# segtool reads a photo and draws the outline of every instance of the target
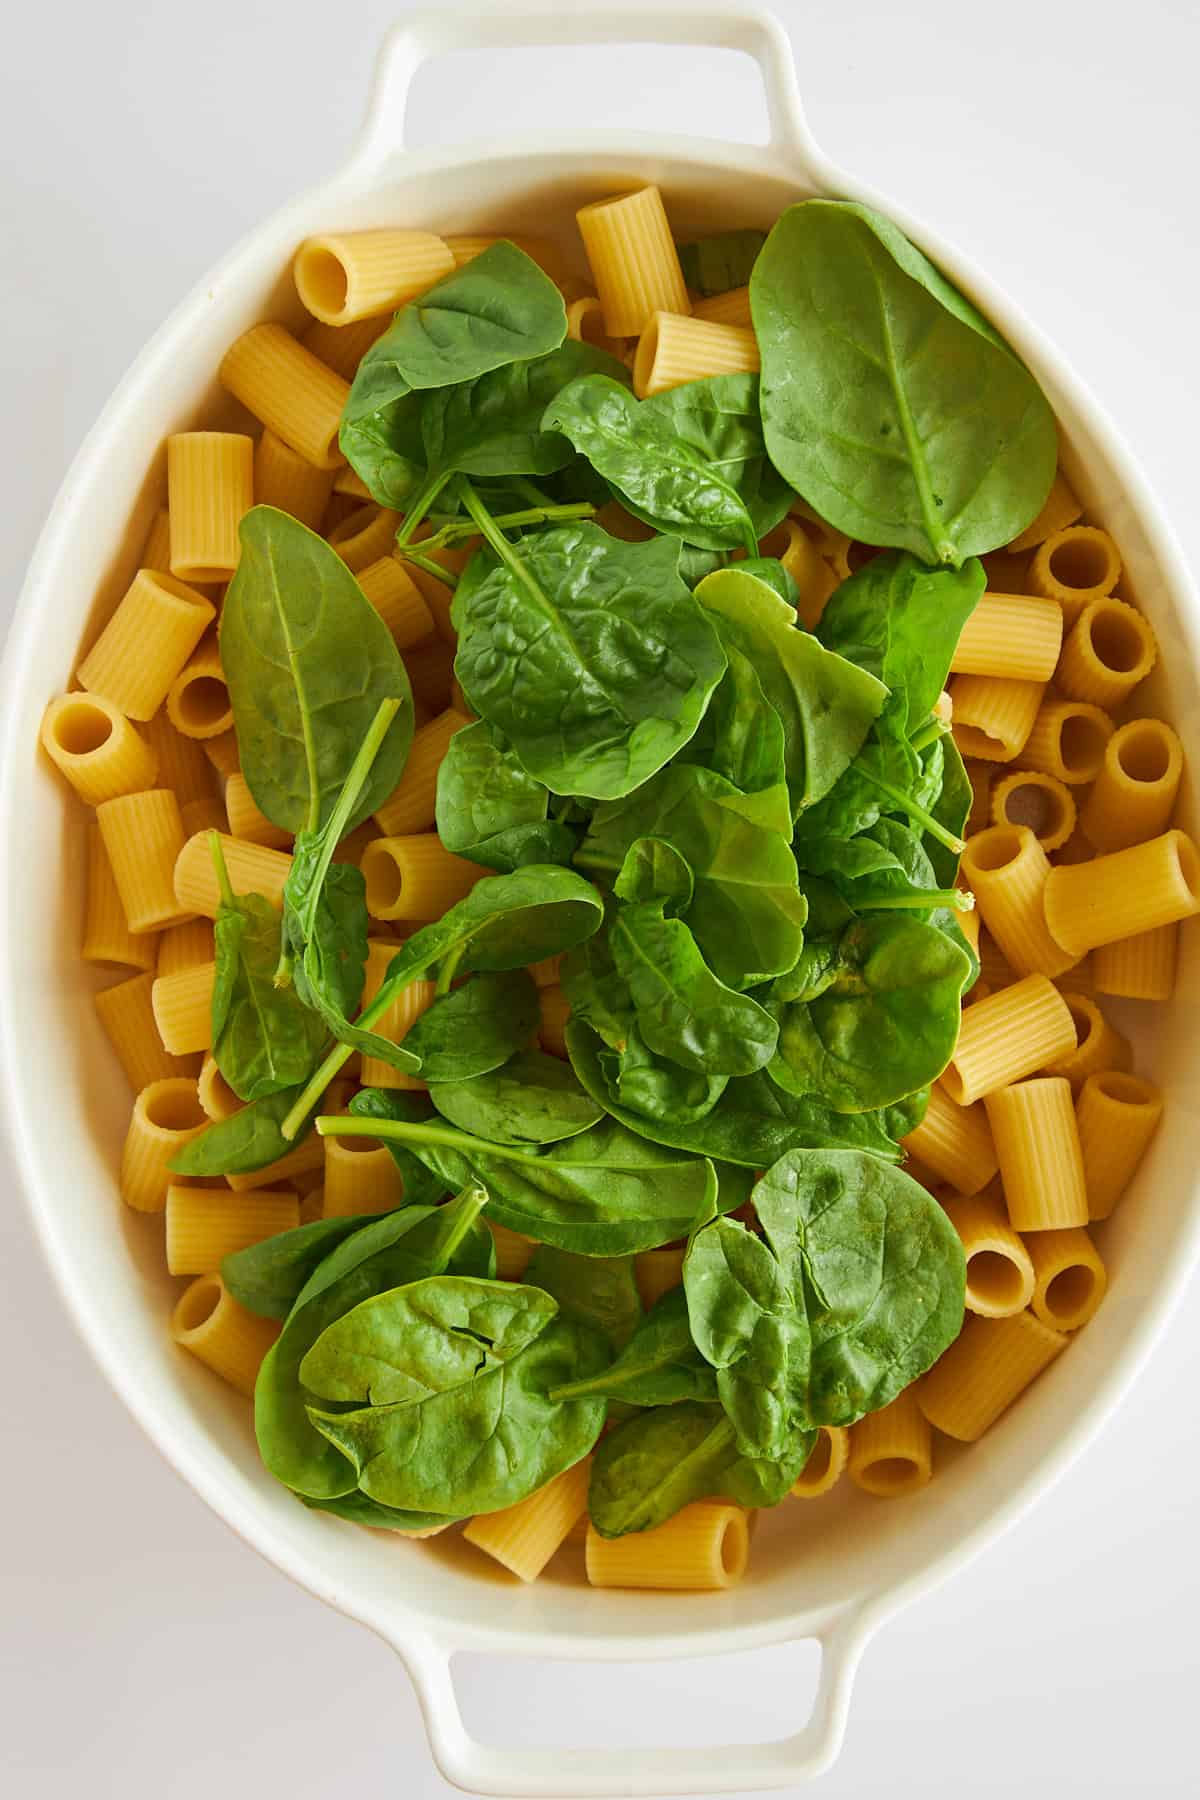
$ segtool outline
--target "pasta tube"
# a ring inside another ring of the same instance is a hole
[[[1080,1141],[1069,1081],[1059,1077],[1040,1077],[998,1090],[984,1097],[997,1153],[1010,1222],[1015,1232],[1030,1233],[1083,1225],[1088,1221],[1088,1202]]]
[[[260,1364],[281,1330],[281,1322],[250,1313],[231,1297],[220,1275],[209,1273],[192,1282],[180,1297],[172,1314],[171,1329],[173,1338],[245,1397],[252,1397]]]
[[[1109,1218],[1136,1171],[1161,1121],[1163,1104],[1160,1092],[1150,1083],[1123,1072],[1106,1071],[1088,1077],[1079,1095],[1076,1117],[1091,1221]]]
[[[1108,740],[1102,765],[1080,814],[1081,830],[1099,852],[1113,852],[1157,836],[1167,827],[1174,808],[1183,771],[1182,748],[1177,734],[1167,725],[1156,719],[1139,719],[1120,726]]]
[[[1044,850],[1027,826],[995,826],[968,840],[962,859],[963,872],[974,893],[983,921],[1011,967],[1020,975],[1043,974],[1054,978],[1077,958],[1057,942],[1047,927],[1043,904],[1050,866]]]
[[[96,807],[115,798],[151,788],[157,773],[157,757],[146,741],[111,702],[98,695],[73,692],[53,700],[46,709],[41,728],[41,744],[84,802]]]
[[[993,1318],[1023,1311],[1031,1302],[1035,1284],[1034,1269],[1027,1246],[1011,1225],[1001,1199],[989,1193],[947,1198],[942,1204],[963,1245],[966,1262],[966,1306],[969,1311]]]
[[[127,718],[146,721],[160,708],[171,686],[215,617],[214,607],[204,596],[163,571],[140,569],[102,634],[77,670],[81,686],[110,700]]]
[[[179,921],[188,911],[176,898],[173,878],[176,860],[185,842],[180,811],[175,795],[168,790],[160,789],[116,797],[97,808],[98,823],[130,932],[135,934],[162,929]]]
[[[1062,646],[1063,630],[1062,608],[1055,602],[1033,597],[985,592],[963,627],[950,665],[953,673],[1045,683],[1054,675]]]
[[[208,1121],[198,1101],[196,1083],[185,1077],[173,1077],[151,1083],[138,1094],[124,1144],[120,1175],[120,1192],[124,1202],[137,1211],[162,1212],[172,1179],[168,1166],[175,1154],[207,1127]]]
[[[473,1518],[462,1533],[465,1541],[484,1551],[525,1582],[535,1580],[581,1518],[586,1515],[590,1459],[584,1458],[522,1501],[501,1510]]]
[[[309,237],[302,243],[292,266],[297,293],[307,310],[326,325],[343,326],[368,317],[391,313],[454,271],[455,258],[441,237],[420,230],[383,229]]]
[[[1057,686],[1066,696],[1114,711],[1150,672],[1157,658],[1157,646],[1153,631],[1143,615],[1123,601],[1111,596],[1090,602],[1081,613],[1065,642],[1056,678]]]
[[[917,1400],[926,1418],[939,1431],[962,1442],[976,1442],[1066,1346],[1068,1339],[1036,1318],[1032,1312],[1026,1311],[994,1319],[975,1315],[968,1317],[958,1338],[917,1384]]]
[[[725,1589],[736,1585],[745,1573],[749,1554],[749,1531],[746,1513],[738,1506],[703,1500],[686,1506],[663,1524],[648,1530],[608,1540],[589,1525],[585,1554],[588,1579],[592,1586],[671,1590]]]
[[[951,1099],[964,1106],[1033,1073],[1048,1063],[1073,1051],[1076,1045],[1075,1024],[1064,999],[1045,976],[1035,974],[1000,990],[965,1010],[954,1056],[940,1079]]]
[[[1052,869],[1045,886],[1045,919],[1055,939],[1074,955],[1170,924],[1200,912],[1200,856],[1192,839],[1174,829],[1152,840],[1073,866],[1058,866]]]
[[[1044,684],[1039,681],[1007,679],[984,675],[962,674],[953,678],[950,690],[953,705],[954,737],[963,756],[991,762],[1010,761],[1023,751],[1032,730],[1043,696]]]
[[[611,339],[640,335],[655,312],[689,313],[687,291],[659,187],[648,185],[642,189],[585,205],[575,216],[603,310],[606,332]]]
[[[861,1418],[850,1430],[848,1472],[855,1485],[877,1497],[893,1498],[912,1493],[929,1483],[933,1470],[932,1432],[911,1386],[886,1406]]]
[[[1079,1328],[1091,1318],[1103,1300],[1107,1285],[1107,1274],[1103,1263],[1087,1231],[1082,1228],[1034,1233],[1028,1247],[1037,1279],[1031,1307],[1036,1317],[1056,1331],[1067,1333]]]

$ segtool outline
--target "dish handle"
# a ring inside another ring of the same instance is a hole
[[[587,45],[653,44],[706,47],[746,52],[757,64],[764,89],[771,149],[815,159],[817,152],[804,121],[789,38],[776,16],[747,0],[606,0],[596,9],[577,7],[568,0],[510,0],[494,5],[484,0],[413,11],[391,30],[380,52],[370,104],[354,157],[355,164],[375,165],[405,147],[406,112],[413,80],[425,62],[449,52],[465,50],[508,50]]]
[[[783,1739],[761,1744],[644,1749],[640,1747],[532,1750],[484,1744],[467,1733],[451,1669],[452,1649],[429,1638],[395,1645],[413,1681],[435,1761],[445,1779],[467,1792],[516,1800],[591,1800],[754,1791],[794,1787],[824,1773],[836,1759],[843,1739],[853,1680],[872,1627],[861,1613],[842,1613],[814,1637],[821,1649],[821,1670],[812,1714],[801,1731]]]

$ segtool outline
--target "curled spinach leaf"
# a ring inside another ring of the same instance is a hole
[[[305,1136],[313,1105],[305,1105],[297,1116],[293,1136],[284,1136],[282,1124],[296,1110],[304,1091],[301,1083],[247,1104],[225,1119],[216,1121],[176,1152],[168,1167],[174,1173],[205,1178],[230,1174],[251,1173],[267,1167],[294,1150]]]
[[[426,1082],[463,1082],[500,1068],[516,1051],[526,1048],[537,1033],[539,1016],[537,990],[530,976],[522,970],[477,974],[464,984],[435,999],[408,1030],[404,1042]]]
[[[381,1215],[368,1214],[315,1220],[225,1256],[221,1263],[222,1278],[233,1297],[250,1311],[266,1317],[284,1319],[315,1270],[337,1246],[367,1225],[374,1225]]]
[[[761,420],[758,376],[732,373],[684,383],[642,402],[645,410],[665,421],[678,439],[703,458],[709,468],[740,496],[749,512],[756,537],[763,538],[784,518],[793,495],[789,484],[780,476],[767,456]],[[757,560],[757,545],[750,556]]]
[[[779,1030],[771,1016],[753,999],[725,985],[708,968],[687,925],[680,919],[666,918],[660,901],[622,905],[615,910],[610,936],[615,969],[628,988],[640,1036],[651,1051],[698,1073],[717,1075],[747,1074],[771,1061]]]
[[[545,1144],[573,1137],[595,1125],[603,1116],[603,1109],[585,1093],[569,1064],[538,1050],[523,1050],[499,1068],[466,1081],[432,1083],[429,1095],[440,1114],[453,1126],[482,1138],[504,1143]]]
[[[550,791],[517,763],[503,734],[485,720],[479,720],[454,733],[438,772],[436,805],[438,834],[446,849],[503,873],[529,863],[568,863],[578,843],[578,832],[550,815]]]
[[[648,1407],[672,1405],[688,1400],[716,1400],[716,1374],[697,1349],[690,1330],[687,1299],[681,1286],[668,1291],[660,1297],[608,1368],[595,1374],[574,1379],[554,1391],[555,1397],[566,1398],[596,1395],[614,1401]]]
[[[585,1257],[553,1246],[541,1245],[536,1249],[524,1276],[528,1283],[552,1296],[565,1316],[575,1318],[601,1332],[615,1354],[623,1351],[641,1325],[642,1311],[632,1257]]]
[[[726,644],[728,667],[713,695],[699,730],[681,754],[680,761],[701,765],[724,778],[744,793],[778,790],[786,783],[785,737],[779,715],[767,699],[752,662],[731,642]]]
[[[687,285],[704,296],[713,296],[747,284],[759,253],[766,241],[767,233],[754,228],[742,228],[710,235],[678,246],[679,259]]]

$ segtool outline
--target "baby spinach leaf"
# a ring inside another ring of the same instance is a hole
[[[374,1529],[387,1529],[412,1534],[457,1523],[456,1518],[434,1513],[384,1507],[356,1490],[352,1493],[324,1500],[317,1500],[301,1494],[296,1496],[309,1510],[327,1512],[348,1522]]]
[[[630,1025],[627,1037],[620,1046],[600,1048],[598,1054],[608,1092],[617,1104],[614,1112],[623,1107],[647,1120],[665,1121],[677,1128],[709,1116],[728,1083],[728,1077],[686,1070],[675,1062],[650,1051],[634,1025]]]
[[[895,1163],[902,1158],[888,1112],[837,1113],[812,1096],[803,1097],[784,1091],[763,1071],[728,1081],[712,1106],[695,1122],[679,1124],[660,1113],[644,1113],[619,1100],[605,1074],[603,1041],[580,1016],[572,1016],[566,1027],[567,1046],[574,1069],[586,1091],[628,1130],[686,1152],[752,1168],[766,1168],[788,1150],[800,1147],[855,1147]]]
[[[284,1319],[315,1269],[339,1244],[365,1226],[375,1223],[380,1214],[366,1214],[316,1220],[223,1257],[220,1271],[230,1293],[243,1307],[262,1316]]]
[[[695,1499],[723,1498],[748,1507],[771,1506],[783,1499],[800,1472],[815,1443],[815,1432],[797,1432],[781,1460],[753,1459],[738,1453],[732,1425],[719,1406],[693,1400],[641,1412],[608,1434],[598,1446],[592,1467],[588,1504],[591,1520],[602,1536],[615,1537],[656,1527]]]
[[[584,1092],[569,1064],[539,1050],[522,1050],[497,1070],[466,1081],[432,1083],[429,1095],[440,1114],[459,1130],[502,1143],[545,1144],[576,1136],[598,1122],[604,1110]],[[403,1146],[390,1146],[398,1152]]]
[[[731,987],[748,988],[792,966],[800,950],[807,907],[797,890],[795,861],[780,828],[787,829],[786,797],[773,789],[746,796],[717,774],[692,764],[670,766],[627,797],[598,807],[576,861],[578,867],[616,874],[633,842],[644,837],[664,838],[685,859],[694,875],[694,896],[685,916],[704,957],[718,978]]]
[[[601,1332],[615,1354],[623,1351],[640,1326],[642,1311],[632,1257],[584,1257],[553,1246],[541,1245],[535,1251],[524,1276],[532,1286],[542,1289],[556,1301],[564,1316],[575,1318]],[[556,1389],[553,1398],[561,1398]]]
[[[962,757],[952,736],[940,740],[943,765],[942,783],[938,796],[929,808],[936,821],[955,838],[963,839],[973,802],[973,791]],[[961,854],[951,851],[935,837],[927,833],[923,841],[936,883],[947,888],[957,881]]]
[[[661,902],[669,915],[678,915],[690,906],[694,893],[694,884],[690,867],[680,853],[664,838],[647,837],[637,839],[629,846],[614,884],[614,893],[618,898],[632,902]]]
[[[379,504],[403,513],[425,484],[425,454],[421,423],[424,394],[412,391],[393,365],[384,365],[363,375],[366,358],[357,378],[344,414],[339,432],[339,448]]]
[[[696,597],[714,620],[723,642],[734,645],[751,661],[765,696],[780,717],[784,738],[786,769],[794,813],[801,811],[827,794],[864,743],[871,724],[883,706],[888,692],[878,680],[846,659],[826,649],[815,637],[797,627],[795,613],[769,586],[732,567],[709,576],[696,590]]]
[[[756,538],[764,538],[785,517],[793,491],[775,469],[767,455],[760,414],[758,376],[734,373],[684,383],[642,402],[644,409],[667,423],[674,435],[705,461],[712,472],[740,496],[750,514]],[[757,545],[750,555],[757,560]]]
[[[689,1326],[687,1300],[681,1286],[663,1294],[637,1328],[614,1362],[597,1374],[571,1380],[553,1391],[553,1397],[562,1399],[596,1395],[614,1401],[648,1407],[672,1405],[687,1400],[715,1400],[717,1376],[695,1346]]]
[[[602,375],[588,375],[566,386],[546,408],[542,429],[563,434],[607,481],[625,508],[654,528],[710,550],[744,548],[749,556],[757,555],[757,533],[740,493],[721,478],[708,459],[677,436],[667,417],[639,402],[623,386]]]
[[[459,637],[455,671],[474,709],[504,733],[522,767],[556,793],[608,798],[628,792],[654,774],[692,735],[725,665],[716,633],[677,573],[678,545],[668,537],[631,545],[608,536],[594,524],[545,529],[499,554],[477,551],[456,589],[452,615]]]
[[[936,1079],[953,1054],[959,1028],[961,994],[971,972],[968,956],[935,926],[893,913],[859,919],[845,929],[837,943],[835,968],[812,997],[778,1001],[773,1008],[779,1021],[779,1047],[769,1070],[776,1083],[796,1094],[816,1097],[838,1111],[855,1113],[889,1104]]]
[[[296,1148],[307,1134],[305,1127],[313,1107],[306,1106],[298,1119],[294,1137],[284,1137],[281,1124],[299,1104],[304,1089],[301,1083],[248,1104],[227,1118],[215,1122],[175,1153],[168,1166],[173,1173],[205,1178],[229,1174],[251,1173],[272,1164]]]
[[[488,1187],[490,1219],[538,1240],[587,1255],[620,1256],[659,1246],[685,1234],[699,1210],[714,1203],[718,1183],[711,1163],[648,1143],[607,1119],[578,1136],[539,1152],[479,1139],[444,1125],[357,1121],[335,1116],[321,1119],[318,1129],[331,1135],[348,1135],[372,1126],[377,1136],[405,1143],[452,1188],[476,1179]],[[740,1203],[731,1190],[730,1205]]]
[[[785,740],[780,716],[767,699],[751,660],[732,643],[726,643],[727,668],[712,697],[698,731],[680,754],[680,761],[698,764],[721,776],[745,794],[780,789],[786,781]]]
[[[604,1337],[578,1321],[560,1316],[550,1297],[528,1287],[444,1277],[382,1296],[361,1328],[355,1315],[333,1331],[355,1337],[355,1363],[388,1376],[383,1393],[410,1383],[413,1397],[332,1413],[314,1404],[307,1409],[314,1424],[352,1463],[362,1493],[388,1506],[462,1514],[495,1511],[517,1503],[588,1453],[603,1427],[606,1406],[599,1399],[553,1402],[548,1393],[570,1369],[592,1372],[608,1360]],[[362,1382],[335,1379],[339,1358],[334,1351],[322,1358],[320,1344],[311,1356],[312,1378],[346,1391]]]
[[[621,905],[614,913],[610,936],[615,969],[629,989],[639,1034],[650,1050],[689,1069],[706,1074],[745,1075],[766,1064],[773,1056],[779,1030],[772,1017],[752,999],[723,984],[708,968],[686,923],[665,916],[662,901]]]
[[[395,788],[406,760],[413,729],[413,709],[407,673],[390,633],[335,550],[292,517],[269,506],[254,506],[240,522],[241,560],[227,593],[221,619],[220,650],[234,715],[243,772],[258,807],[274,824],[292,833],[319,830],[329,815],[382,702],[393,698],[400,703],[345,827],[348,831],[368,817]]]
[[[524,970],[479,974],[433,1001],[406,1032],[405,1043],[426,1082],[463,1082],[501,1067],[516,1051],[526,1048],[537,1033],[539,1013],[536,985]]]
[[[707,297],[724,293],[747,284],[757,258],[766,240],[766,233],[754,228],[743,228],[714,234],[678,246],[680,264],[688,287]]]
[[[738,571],[744,575],[752,576],[765,584],[794,611],[798,605],[799,589],[793,577],[777,558],[758,557],[744,559],[738,565]]]
[[[549,817],[551,796],[547,787],[528,774],[512,754],[504,735],[483,719],[455,732],[437,774],[437,831],[446,849],[501,872],[508,872],[526,863],[568,863],[577,844],[579,835],[569,826]]]
[[[355,1117],[418,1122],[434,1116],[430,1097],[421,1092],[392,1088],[364,1088],[353,1096],[349,1104],[349,1112]],[[388,1139],[385,1145],[402,1175],[404,1204],[437,1205],[448,1192],[447,1184],[436,1174],[431,1172],[403,1143]]]
[[[767,446],[774,464],[826,521],[862,542],[908,549],[925,562],[953,564],[1006,543],[1036,515],[1052,482],[1057,452],[1053,415],[1035,380],[989,324],[888,220],[857,203],[810,200],[789,208],[776,223],[755,265],[750,284],[752,312],[762,358],[761,399]]]
[[[755,1190],[755,1212],[811,1324],[811,1352],[807,1412],[813,1424],[849,1425],[867,1412],[883,1407],[928,1368],[955,1339],[962,1324],[965,1268],[962,1245],[943,1210],[916,1181],[877,1159],[848,1151],[799,1151],[776,1162]]]

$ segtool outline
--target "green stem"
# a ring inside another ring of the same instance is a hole
[[[219,834],[215,829],[208,832],[208,844],[218,881],[221,903],[227,906],[235,906],[236,897],[230,881]]]
[[[484,538],[497,555],[524,584],[536,593],[540,591],[529,570],[512,545],[499,528],[496,521],[470,483],[464,480],[461,489],[463,504]]]
[[[488,1193],[481,1183],[472,1181],[453,1199],[441,1208],[437,1232],[429,1251],[429,1260],[434,1267],[444,1269],[448,1264],[488,1202]]]
[[[465,1155],[485,1155],[506,1161],[524,1164],[540,1164],[545,1160],[540,1154],[522,1151],[511,1145],[497,1143],[445,1126],[421,1122],[396,1121],[339,1114],[319,1116],[314,1123],[320,1136],[369,1136],[408,1143],[432,1145],[450,1149]]]
[[[462,940],[449,954],[442,963],[435,986],[435,998],[443,996],[449,992],[466,947],[466,940]]]
[[[905,813],[922,826],[926,832],[953,854],[960,855],[965,847],[964,841],[953,834],[929,813],[909,796],[859,765],[859,773],[890,800],[896,809]]]
[[[892,894],[875,897],[855,895],[855,908],[862,911],[895,910],[929,911],[948,906],[957,912],[968,913],[974,910],[976,898],[965,890],[955,888],[940,890],[917,890],[907,894]]]
[[[347,828],[392,723],[401,705],[400,697],[389,697],[381,702],[348,772],[333,811],[323,829],[326,847],[317,871],[316,888],[324,880],[336,846],[346,834]]]
[[[458,577],[455,573],[439,564],[431,558],[404,546],[397,546],[397,554],[401,557],[453,590],[458,585]]]
[[[932,744],[950,733],[952,727],[944,721],[934,715],[910,740],[910,748],[918,754]]]
[[[551,503],[493,516],[494,525],[504,529],[517,529],[545,523],[569,522],[594,518],[597,508],[590,502]],[[423,549],[447,547],[458,540],[476,535],[479,527],[472,521],[453,521],[442,527],[435,536],[423,543]]]
[[[512,479],[511,485],[514,489],[523,494],[532,506],[537,507],[546,506],[552,504],[550,497],[526,476],[517,476]]]
[[[572,859],[573,865],[578,868],[594,870],[604,873],[617,873],[622,866],[620,861],[593,853],[589,854],[581,850],[574,855]]]
[[[446,471],[428,478],[410,504],[398,529],[395,542],[398,549],[407,544],[413,533],[423,521],[436,499],[453,477],[453,471]]]
[[[328,1086],[354,1052],[353,1046],[339,1043],[334,1045],[318,1068],[309,1079],[297,1100],[281,1124],[281,1133],[288,1141],[292,1140]],[[368,1030],[384,1015],[401,992],[425,972],[418,968],[399,982],[385,979],[373,1002],[360,1013],[354,1024]]]

